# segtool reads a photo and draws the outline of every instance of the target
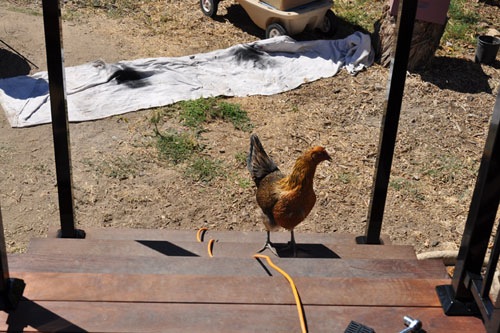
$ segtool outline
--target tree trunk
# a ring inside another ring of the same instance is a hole
[[[408,70],[412,71],[419,68],[425,67],[432,58],[440,43],[446,24],[443,25],[416,20],[415,22],[408,64]],[[382,18],[375,23],[374,40],[377,56],[377,61],[382,65],[386,67],[390,65],[392,54],[396,40],[396,17],[390,15],[389,5],[384,7],[384,12]]]

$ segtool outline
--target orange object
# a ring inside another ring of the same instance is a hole
[[[213,257],[213,245],[215,241],[214,239],[210,239],[208,243],[208,247],[207,248],[209,257]]]
[[[198,242],[203,242],[203,238],[205,233],[208,229],[209,228],[203,227],[201,228],[197,231],[196,238]]]
[[[305,315],[303,311],[303,306],[297,289],[295,284],[293,280],[289,275],[289,274],[282,270],[279,266],[275,265],[269,257],[265,255],[256,254],[252,257],[257,258],[265,259],[272,268],[273,268],[285,277],[289,283],[291,287],[296,303],[298,313],[301,327],[302,333],[307,333],[308,331],[305,318]]]

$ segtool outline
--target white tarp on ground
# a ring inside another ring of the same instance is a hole
[[[294,89],[304,83],[335,75],[342,67],[352,74],[372,65],[374,56],[369,35],[357,32],[341,40],[319,40],[298,42],[286,36],[233,46],[227,49],[181,57],[169,58],[153,58],[107,64],[101,61],[65,68],[65,76],[69,121],[75,122],[99,119],[132,111],[171,104],[183,100],[188,100],[203,97],[228,96],[269,95]],[[0,79],[0,102],[12,127],[27,127],[51,122],[51,115],[47,72],[40,72],[33,75]]]

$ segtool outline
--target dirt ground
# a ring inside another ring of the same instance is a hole
[[[150,109],[102,120],[70,124],[70,133],[76,220],[79,228],[96,227],[113,227],[195,229],[204,226],[219,230],[263,230],[262,218],[254,197],[254,186],[248,186],[249,175],[239,156],[247,151],[250,133],[236,130],[224,122],[209,123],[201,135],[205,155],[223,162],[224,176],[209,183],[197,182],[185,176],[182,165],[172,165],[159,158],[156,149]],[[474,64],[474,47],[460,57],[449,57],[442,48],[426,70],[408,75],[382,231],[397,244],[411,244],[419,252],[458,248],[467,215],[496,94],[500,86],[499,60],[491,66]],[[247,111],[266,149],[284,171],[289,171],[299,153],[312,145],[323,145],[332,153],[333,161],[320,165],[314,182],[318,200],[311,214],[297,229],[300,243],[300,232],[343,233],[362,235],[365,229],[389,70],[376,64],[356,76],[351,76],[344,71],[333,77],[306,84],[292,91],[272,96],[257,96],[227,99]],[[99,10],[70,11],[63,7],[63,29],[65,64],[71,66],[100,59],[110,62],[148,57],[179,56],[209,51],[256,40],[264,37],[240,7],[231,1],[220,2],[218,19],[203,17],[197,1],[164,1],[162,20],[139,21],[125,16],[110,17]],[[3,112],[0,112],[0,200],[8,252],[23,252],[30,238],[45,236],[49,227],[56,227],[59,221],[51,125],[17,129],[10,128]],[[0,68],[5,72],[16,71],[18,75],[46,70],[43,25],[40,3],[23,6],[10,0],[0,2],[0,39],[32,62],[28,64],[16,57],[6,45],[0,43]],[[492,27],[499,27],[498,7],[491,7]],[[325,38],[308,33],[297,38]],[[341,38],[347,33],[341,29],[333,38]]]

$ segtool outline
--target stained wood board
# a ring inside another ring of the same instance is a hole
[[[18,309],[10,314],[0,311],[0,331],[46,332],[114,332],[176,332],[202,332],[206,333],[235,332],[300,332],[299,321],[295,305],[239,304],[191,304],[88,302],[53,302],[24,300]],[[467,332],[482,333],[486,331],[479,319],[471,317],[446,317],[441,308],[399,307],[305,306],[304,310],[309,331],[316,333],[344,332],[351,319],[373,328],[377,332],[400,332],[404,327],[403,316],[410,315],[421,320],[427,332]]]
[[[294,304],[295,302],[288,282],[278,274],[270,277],[257,277],[239,276],[227,277],[213,276],[167,275],[96,274],[84,273],[34,273],[12,272],[12,276],[23,279],[26,283],[25,297],[32,300],[43,301],[130,302],[197,303],[267,304]],[[435,289],[437,285],[450,284],[450,279],[403,279],[393,278],[387,279],[299,277],[294,279],[304,304],[314,305],[369,306],[413,306],[436,307],[440,305]]]
[[[63,254],[72,255],[85,254],[90,256],[105,255],[144,256],[184,256],[208,256],[208,242],[177,242],[149,240],[117,240],[113,241],[88,239],[55,239],[40,238],[31,240],[27,252],[34,254]],[[400,245],[371,245],[337,244],[299,243],[298,257],[322,258],[367,259],[416,259],[413,247]],[[216,241],[213,245],[212,250],[214,257],[243,257],[250,258],[262,248],[263,243],[241,243]],[[280,256],[291,257],[292,253],[290,249],[284,249],[286,244],[276,244]]]
[[[10,269],[18,271],[40,272],[95,273],[148,274],[198,275],[229,276],[239,275],[252,276],[266,276],[269,274],[259,260],[251,258],[224,258],[180,257],[164,256],[156,257],[134,256],[116,256],[104,255],[92,256],[88,255],[46,254],[12,254],[8,257]],[[449,277],[440,259],[426,260],[384,259],[352,259],[278,258],[271,256],[273,262],[293,276],[354,277],[383,278],[397,277],[402,278],[444,278]]]
[[[150,229],[114,228],[85,228],[86,239],[130,240],[165,240],[174,242],[181,241],[185,242],[196,240],[197,230]],[[220,241],[235,242],[240,243],[244,242],[257,243],[263,243],[266,237],[265,232],[253,231],[219,231],[210,229],[205,231],[202,235],[205,241],[212,238]],[[313,243],[356,244],[356,235],[345,233],[323,233],[295,232],[295,236],[298,242]],[[272,241],[282,243],[287,243],[290,239],[290,232],[283,230],[271,234]],[[49,238],[56,238],[58,228],[53,226],[49,228],[48,235]],[[390,245],[390,238],[386,235],[382,235],[381,238],[384,244]]]

